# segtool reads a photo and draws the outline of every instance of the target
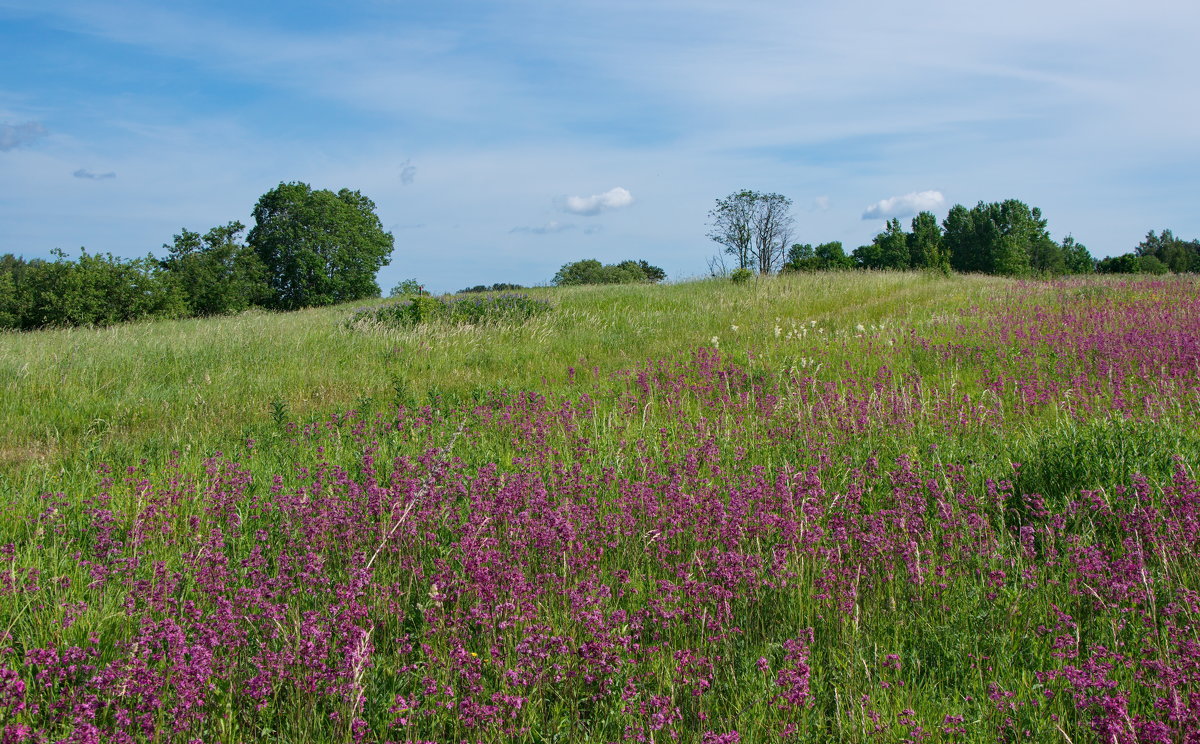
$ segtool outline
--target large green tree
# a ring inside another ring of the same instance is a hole
[[[942,270],[949,270],[949,260],[944,248],[942,231],[934,214],[924,210],[912,219],[912,232],[908,234],[909,257],[911,268]]]
[[[901,226],[899,219],[893,218],[888,221],[885,231],[876,236],[875,243],[879,245],[880,253],[881,268],[902,270],[910,268],[911,262],[908,238]]]
[[[980,202],[970,210],[960,205],[954,205],[943,224],[945,229],[944,242],[949,251],[950,264],[956,271],[1011,275],[1022,275],[1037,271],[1047,271],[1061,263],[1057,245],[1051,239],[1046,229],[1047,222],[1039,209],[1015,199],[1010,199],[1003,202],[993,203]]]
[[[256,224],[247,238],[265,266],[267,282],[273,294],[268,304],[281,310],[331,304],[378,296],[381,290],[374,279],[378,270],[388,264],[395,243],[391,233],[384,231],[371,200],[359,192],[345,189],[339,191],[315,190],[305,183],[281,184],[258,199],[253,214]]]
[[[1096,272],[1096,262],[1091,255],[1086,246],[1076,241],[1073,236],[1067,235],[1063,240],[1061,246],[1066,273],[1073,274],[1084,274]]]

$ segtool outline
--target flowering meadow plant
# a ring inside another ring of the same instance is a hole
[[[1005,301],[918,326],[880,325],[777,339],[820,363],[830,344],[843,344],[871,363],[849,375],[836,364],[762,365],[757,356],[703,343],[687,354],[645,361],[610,376],[569,371],[559,392],[500,390],[472,401],[353,411],[292,424],[190,467],[102,466],[88,493],[45,493],[32,510],[8,506],[0,564],[0,742],[829,742],[1200,742],[1200,440],[1200,298],[1190,284],[1144,283],[1098,295],[1082,284],[1015,285]]]

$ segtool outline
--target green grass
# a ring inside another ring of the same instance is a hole
[[[773,741],[783,716],[767,702],[776,687],[755,666],[761,656],[777,670],[784,658],[781,641],[811,627],[814,706],[793,712],[804,725],[797,742],[901,740],[910,733],[901,720],[909,709],[940,742],[995,741],[997,735],[1088,742],[1086,723],[1065,692],[1048,701],[1032,670],[1061,667],[1039,626],[1052,623],[1051,600],[1079,620],[1081,644],[1155,644],[1122,616],[1124,609],[1096,609],[1090,596],[1066,593],[1072,567],[1022,554],[1012,527],[1043,522],[1019,497],[1038,492],[1056,509],[1085,489],[1114,489],[1144,474],[1160,500],[1178,460],[1200,462],[1194,400],[1185,396],[1159,418],[1123,418],[1103,409],[1076,416],[1056,406],[1023,409],[1012,392],[983,391],[984,368],[1012,361],[998,344],[956,356],[904,342],[910,333],[933,342],[959,340],[986,323],[976,310],[1035,302],[1051,308],[1080,299],[1122,300],[1125,291],[1100,278],[1059,288],[990,277],[888,273],[789,275],[740,284],[711,280],[668,286],[612,286],[530,291],[554,304],[554,311],[521,324],[479,326],[427,323],[408,328],[346,327],[357,305],[297,312],[0,335],[0,506],[0,543],[17,545],[13,565],[36,565],[44,576],[71,580],[44,590],[37,605],[0,601],[0,632],[8,624],[24,648],[85,644],[89,632],[103,636],[110,655],[135,631],[121,603],[126,587],[114,582],[92,597],[78,557],[94,550],[92,500],[113,511],[124,536],[142,526],[144,482],[186,494],[130,576],[149,578],[155,564],[185,572],[185,556],[222,525],[190,492],[208,483],[201,460],[220,449],[253,475],[249,502],[264,493],[278,474],[286,494],[313,480],[297,466],[361,474],[366,439],[382,464],[452,443],[464,482],[492,463],[503,477],[527,477],[553,494],[587,480],[601,514],[621,495],[620,481],[667,483],[697,444],[711,438],[718,453],[679,488],[698,511],[759,478],[819,471],[822,493],[835,501],[856,493],[868,514],[895,507],[897,458],[910,459],[929,496],[965,513],[964,498],[995,498],[976,511],[996,526],[994,551],[945,548],[946,586],[907,584],[903,565],[881,567],[844,614],[814,597],[815,561],[796,552],[787,560],[795,582],[732,601],[741,633],[713,641],[696,623],[663,630],[663,646],[723,655],[711,696],[701,701],[675,689],[669,653],[647,670],[644,690],[675,696],[693,727],[701,705],[713,713],[710,730],[742,730],[743,741]],[[425,614],[440,606],[428,584],[413,585],[414,567],[459,566],[452,541],[485,533],[502,554],[528,550],[490,517],[455,533],[475,516],[470,502],[451,499],[425,522],[428,540],[376,564],[376,587],[408,587],[398,609],[381,589],[371,612],[378,665],[367,672],[365,717],[385,722],[395,693],[412,693],[413,681],[386,668],[414,657],[396,649],[396,637],[425,628]],[[285,687],[260,716],[229,685],[227,717],[213,716],[205,740],[350,741],[349,731],[325,721],[340,703]],[[629,717],[612,698],[581,704],[591,691],[576,681],[566,697],[532,695],[525,719],[538,724],[521,741],[606,741],[619,738]],[[629,534],[615,534],[596,564],[602,581],[632,568],[630,609],[673,574],[647,558],[656,522],[644,514]],[[747,376],[729,375],[725,390],[698,390],[672,398],[637,375],[694,375],[693,353],[714,346]],[[257,528],[297,550],[328,537],[304,535],[288,519],[241,505],[246,526],[223,536],[233,566],[258,545]],[[1039,550],[1120,545],[1116,519],[1081,511],[1039,534]],[[589,413],[555,420],[531,435],[516,406],[512,421],[484,420],[520,392],[545,396],[548,410],[589,397]],[[370,552],[391,523],[383,519],[347,539],[317,548],[335,582],[348,580],[357,553]],[[350,409],[387,416],[401,403],[429,420],[361,437],[354,421],[299,430]],[[1165,593],[1198,590],[1194,557],[1149,557]],[[283,644],[299,634],[300,615],[327,609],[316,592],[292,598],[278,638],[253,640]],[[570,634],[566,598],[549,592],[540,599],[539,618]],[[820,397],[863,404],[863,427],[850,431]],[[665,538],[684,562],[714,545],[685,531]],[[568,578],[567,551],[550,561],[534,555],[530,572]],[[993,681],[1016,696],[1010,722],[988,699]],[[769,563],[774,537],[768,532],[738,547]],[[86,596],[92,604],[75,625],[64,626],[59,608]],[[491,628],[492,637],[473,639],[481,653],[494,643],[506,665],[518,654]],[[940,731],[944,715],[962,715],[970,733],[961,737]],[[985,411],[947,429],[957,405]],[[446,716],[444,733],[455,740],[474,736]],[[98,486],[101,462],[116,468],[111,487]],[[211,602],[193,586],[182,586],[179,597]],[[444,660],[452,638],[427,639]],[[904,673],[887,669],[887,654],[903,658]],[[452,673],[431,667],[422,671],[448,684]],[[880,404],[884,399],[911,407],[896,415]],[[554,462],[537,462],[538,451],[555,451]],[[873,735],[875,712],[887,725]],[[1148,692],[1134,702],[1149,711]]]
[[[760,280],[738,287],[726,281],[701,281],[668,286],[613,286],[531,291],[532,296],[550,298],[556,310],[525,325],[490,327],[430,324],[413,328],[362,332],[344,327],[357,305],[279,314],[252,312],[233,317],[151,322],[111,327],[0,334],[0,470],[10,481],[56,475],[105,461],[147,458],[159,462],[172,452],[214,449],[261,430],[280,414],[301,419],[396,398],[398,390],[421,401],[431,394],[465,396],[496,389],[552,391],[564,389],[570,366],[581,376],[607,375],[651,358],[668,358],[718,339],[721,350],[736,354],[755,353],[754,365],[785,369],[818,349],[826,366],[851,362],[837,345],[785,341],[788,330],[815,320],[830,339],[852,334],[858,324],[918,325],[981,301],[1004,286],[1005,279],[885,273],[858,273],[835,275],[800,275]]]

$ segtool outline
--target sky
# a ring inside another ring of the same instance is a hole
[[[1200,34],[1200,4],[1190,0],[1012,0],[1008,2],[857,0],[825,3],[764,0],[436,0],[142,1],[0,0],[0,252],[44,258],[54,249],[159,257],[181,228],[202,232],[237,219],[249,226],[256,199],[283,181],[357,190],[372,199],[397,248],[378,278],[383,290],[412,277],[436,292],[498,282],[545,284],[569,261],[645,259],[678,280],[703,275],[720,247],[706,238],[708,213],[717,199],[745,188],[782,194],[794,200],[796,242],[867,244],[891,216],[906,219],[925,208],[943,218],[951,205],[1016,198],[1042,209],[1055,239],[1071,234],[1099,257],[1127,253],[1151,230],[1170,229],[1187,240],[1200,236],[1200,101],[1194,45]]]

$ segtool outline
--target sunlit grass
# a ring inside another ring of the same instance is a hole
[[[1195,281],[1021,283],[997,278],[848,273],[683,284],[534,290],[556,309],[521,325],[347,328],[354,307],[0,336],[0,547],[0,627],[15,650],[0,665],[15,670],[31,649],[92,648],[107,677],[68,677],[55,694],[29,687],[47,705],[95,690],[110,705],[100,723],[151,698],[126,695],[125,663],[150,649],[217,642],[182,657],[142,659],[169,688],[155,715],[193,694],[204,713],[186,726],[205,741],[664,741],[739,731],[742,742],[791,741],[1110,741],[1094,726],[1154,722],[1162,707],[1147,670],[1170,668],[1183,694],[1200,694],[1185,657],[1197,636],[1194,465],[1200,458],[1194,357]],[[1129,656],[1099,677],[1126,707],[1104,719],[1059,672],[1113,654]],[[780,706],[781,672],[790,669],[808,681],[803,703]],[[224,665],[189,690],[183,671],[214,649]],[[64,737],[70,719],[3,708],[0,724],[50,721]],[[406,724],[398,696],[421,701],[428,713]],[[621,660],[609,670],[593,655],[599,648]],[[59,667],[43,658],[12,674]],[[288,657],[318,638],[332,646]],[[1176,710],[1177,731],[1200,723]],[[559,681],[536,677],[551,667],[565,671]],[[521,696],[514,709],[491,695]]]

